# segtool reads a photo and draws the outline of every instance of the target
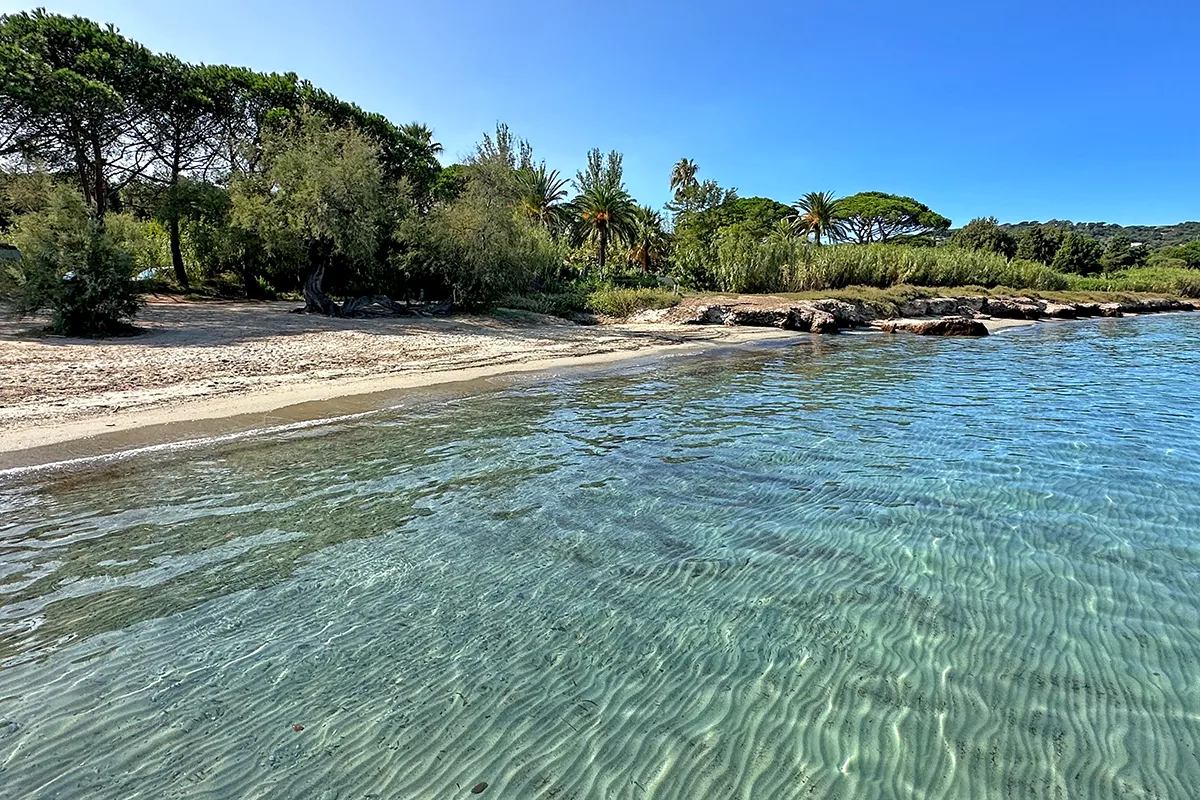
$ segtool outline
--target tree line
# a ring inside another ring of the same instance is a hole
[[[663,281],[700,290],[843,283],[851,275],[940,277],[919,264],[937,264],[947,280],[963,272],[945,266],[955,261],[992,265],[975,277],[1043,275],[1035,269],[1003,270],[985,257],[954,256],[974,251],[1076,274],[1138,267],[1149,252],[1117,237],[1105,249],[1072,231],[1036,225],[1015,234],[990,219],[977,219],[951,234],[951,221],[911,197],[872,191],[839,198],[828,192],[809,192],[790,205],[763,197],[744,197],[700,176],[696,161],[681,158],[668,176],[672,199],[662,211],[637,203],[625,185],[621,153],[593,149],[571,178],[535,158],[532,146],[501,123],[458,163],[444,166],[431,127],[417,122],[399,125],[336,97],[292,73],[268,74],[233,66],[190,64],[127,39],[112,25],[37,11],[0,16],[0,235],[19,246],[21,259],[0,258],[0,291],[19,313],[51,308],[55,327],[67,333],[112,333],[130,318],[145,287],[234,291],[254,299],[298,292],[309,312],[336,315],[395,300],[444,300],[465,308],[502,301],[544,311],[610,310],[604,291],[641,291],[637,302],[664,303]],[[1197,267],[1196,253],[1185,250],[1157,256],[1161,266]],[[914,250],[951,248],[931,261]],[[829,244],[841,249],[837,256],[815,255]],[[811,272],[837,263],[839,276]],[[893,262],[867,270],[864,260]]]

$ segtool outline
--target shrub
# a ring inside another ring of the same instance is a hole
[[[587,297],[586,306],[592,312],[613,317],[623,318],[644,309],[654,309],[667,308],[677,305],[681,299],[679,295],[663,289],[639,288],[612,288],[596,290]]]
[[[0,279],[0,290],[19,316],[46,310],[51,312],[51,331],[73,336],[109,336],[129,330],[129,322],[142,305],[141,289],[134,277],[137,268],[134,256],[91,219],[81,197],[71,189],[58,188],[53,191],[45,210],[18,218],[14,239],[22,254],[21,260],[9,263]]]

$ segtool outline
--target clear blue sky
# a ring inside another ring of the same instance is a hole
[[[344,0],[335,3],[310,0],[35,0],[52,10],[114,23],[129,37],[187,60],[237,64],[265,71],[293,71],[345,99],[401,122],[418,120],[433,127],[450,163],[500,119],[533,144],[536,156],[572,176],[592,146],[624,152],[628,187],[639,200],[658,206],[667,200],[670,165],[684,155],[698,161],[701,177],[789,203],[808,190],[880,190],[914,196],[960,224],[975,216],[994,215],[1004,221],[1056,218],[1161,225],[1200,218],[1200,4],[1194,0],[1090,0],[784,2],[598,3],[461,0]],[[0,0],[5,12],[28,8]]]

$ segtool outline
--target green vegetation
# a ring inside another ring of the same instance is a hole
[[[916,242],[933,244],[931,237],[949,229],[952,220],[934,212],[927,206],[911,198],[873,191],[859,193],[839,200],[839,211],[845,231],[858,243]]]
[[[19,262],[6,261],[0,268],[0,294],[11,301],[19,313],[26,314],[46,310],[51,312],[51,330],[64,335],[107,336],[125,332],[142,301],[134,276],[136,265],[133,253],[92,220],[79,194],[64,188],[52,191],[44,210],[21,216],[14,237],[22,256]]]
[[[702,175],[694,159],[680,158],[668,175],[672,199],[662,211],[637,203],[625,185],[621,152],[592,149],[573,181],[534,156],[533,147],[501,123],[461,163],[444,165],[432,129],[421,123],[398,124],[339,99],[293,74],[264,74],[237,67],[189,64],[129,40],[111,26],[40,11],[0,16],[0,238],[22,247],[24,258],[5,248],[0,291],[18,314],[49,309],[57,331],[98,336],[122,330],[136,312],[140,293],[163,290],[260,298],[303,295],[306,312],[339,315],[359,305],[354,298],[376,296],[567,315],[589,312],[615,316],[676,301],[662,286],[736,292],[843,291],[852,285],[879,289],[896,285],[1009,287],[1025,292],[1110,286],[1119,291],[1195,292],[1191,270],[1200,270],[1200,222],[1159,229],[1062,223],[1002,225],[993,218],[978,218],[949,234],[951,221],[912,197],[871,190],[840,198],[829,192],[807,192],[792,206],[764,197],[744,197]]]

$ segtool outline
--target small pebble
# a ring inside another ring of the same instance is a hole
[[[295,732],[300,732],[304,730],[304,725],[297,723],[292,725],[292,730]]]
[[[488,782],[478,782],[471,790],[471,794],[479,794],[483,792],[488,786]]]

